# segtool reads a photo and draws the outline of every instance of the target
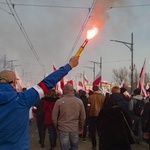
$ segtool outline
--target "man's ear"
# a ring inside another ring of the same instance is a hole
[[[12,84],[11,85],[16,89],[17,80],[14,80]]]

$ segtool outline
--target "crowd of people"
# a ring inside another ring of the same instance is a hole
[[[58,145],[58,140],[61,150],[79,150],[79,138],[82,138],[82,142],[86,142],[87,138],[90,138],[92,150],[131,150],[131,144],[142,144],[143,139],[150,144],[150,97],[144,98],[141,94],[141,89],[135,89],[130,97],[126,88],[114,86],[109,93],[102,93],[98,85],[93,85],[92,89],[88,93],[82,89],[78,91],[75,90],[72,84],[65,84],[63,90],[63,94],[60,96],[54,88],[57,82],[63,78],[72,68],[78,66],[79,57],[74,56],[70,59],[69,63],[52,73],[42,80],[42,81],[32,88],[24,90],[18,93],[15,89],[17,79],[15,75],[12,71],[6,70],[0,72],[0,123],[1,121],[0,130],[0,150],[30,150],[29,141],[29,137],[28,133],[29,129],[29,111],[31,107],[35,116],[39,137],[39,143],[41,148],[45,147],[45,136],[48,130],[50,146],[50,150],[54,150]]]
[[[38,107],[43,108],[42,112],[43,116],[41,119],[41,127],[45,127],[43,128],[38,128],[39,134],[39,138],[41,142],[41,147],[44,147],[44,143],[41,139],[41,135],[43,135],[42,140],[45,139],[45,128],[47,126],[53,126],[53,132],[49,132],[49,136],[53,137],[53,140],[50,138],[50,150],[54,149],[56,145],[57,137],[59,137],[60,145],[62,150],[73,149],[78,149],[79,138],[82,138],[82,142],[86,142],[87,138],[90,138],[91,144],[91,149],[96,150],[97,148],[100,150],[131,150],[131,144],[142,144],[143,139],[149,143],[150,127],[150,99],[148,96],[146,99],[141,96],[141,89],[135,89],[131,97],[128,92],[124,87],[120,88],[117,86],[113,86],[110,93],[105,93],[105,95],[100,91],[99,86],[95,85],[88,93],[81,89],[77,92],[71,84],[66,84],[63,90],[63,95],[58,97],[55,91],[55,102],[53,103],[53,100],[49,99],[49,105],[47,105],[47,111],[50,113],[46,113],[45,108],[45,103],[47,103],[47,95],[39,101],[36,105],[36,113],[37,126],[38,124],[38,117],[39,119],[42,113],[38,114]],[[48,118],[51,120],[48,125],[44,123],[44,118]],[[50,103],[56,104],[52,107]],[[53,89],[48,92],[56,90]],[[97,134],[98,136],[98,142],[97,139]]]

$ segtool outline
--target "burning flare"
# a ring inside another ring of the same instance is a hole
[[[87,39],[90,39],[97,35],[98,31],[99,30],[95,27],[92,29],[87,31]]]
[[[78,50],[75,55],[78,56],[80,56],[81,53],[85,47],[89,40],[90,39],[94,37],[94,35],[95,37],[98,32],[98,30],[95,26],[93,29],[87,31],[87,38],[82,45]]]

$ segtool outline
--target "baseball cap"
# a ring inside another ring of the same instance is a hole
[[[16,76],[14,72],[10,70],[4,70],[0,72],[0,82],[4,82],[13,83],[14,80],[17,80]]]

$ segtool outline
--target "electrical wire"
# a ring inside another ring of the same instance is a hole
[[[11,15],[13,15],[11,13],[0,7],[0,9]]]
[[[94,6],[97,0],[93,0],[93,2],[91,6],[91,9],[90,7],[87,15],[80,30],[78,35],[75,41],[71,50],[67,59],[67,61],[68,61],[74,50],[83,32],[90,18],[90,14],[92,13],[93,9]]]
[[[37,5],[33,4],[28,4],[14,3],[16,5],[20,6],[24,6],[39,7],[49,7],[60,8],[64,8],[79,9],[89,9],[89,7],[82,7],[74,6],[76,7],[72,6],[64,6],[50,5],[45,5],[35,4]],[[110,7],[110,9],[115,8],[119,8],[134,7],[149,7],[150,5],[150,4],[141,4],[137,5],[132,5],[118,6],[114,6]],[[6,4],[8,3],[2,2],[0,2],[0,4]]]
[[[38,7],[47,7],[58,8],[62,8],[75,9],[90,9],[88,7],[84,7],[72,6],[60,6],[56,5],[58,6],[54,5],[42,5],[38,4],[40,5],[36,4],[38,5],[32,4],[21,4],[13,3],[14,5],[21,6],[25,6]],[[2,2],[0,2],[0,4],[6,4],[8,3]]]
[[[134,7],[149,7],[150,5],[150,4],[143,4],[139,5],[131,5],[119,6],[114,6],[110,7],[110,9],[115,8],[121,8]]]
[[[117,60],[117,61],[105,62],[102,63],[114,63],[121,62],[130,61],[132,60]]]
[[[13,4],[12,5],[11,0],[9,0],[10,2],[9,4],[7,0],[6,1],[8,6],[16,22],[19,27],[19,28],[21,31],[25,39],[29,46],[35,57],[39,63],[44,73],[44,77],[45,75],[45,70],[44,66],[37,53],[28,35],[19,17],[15,9],[15,4]],[[12,7],[13,8],[10,7],[11,5]]]

